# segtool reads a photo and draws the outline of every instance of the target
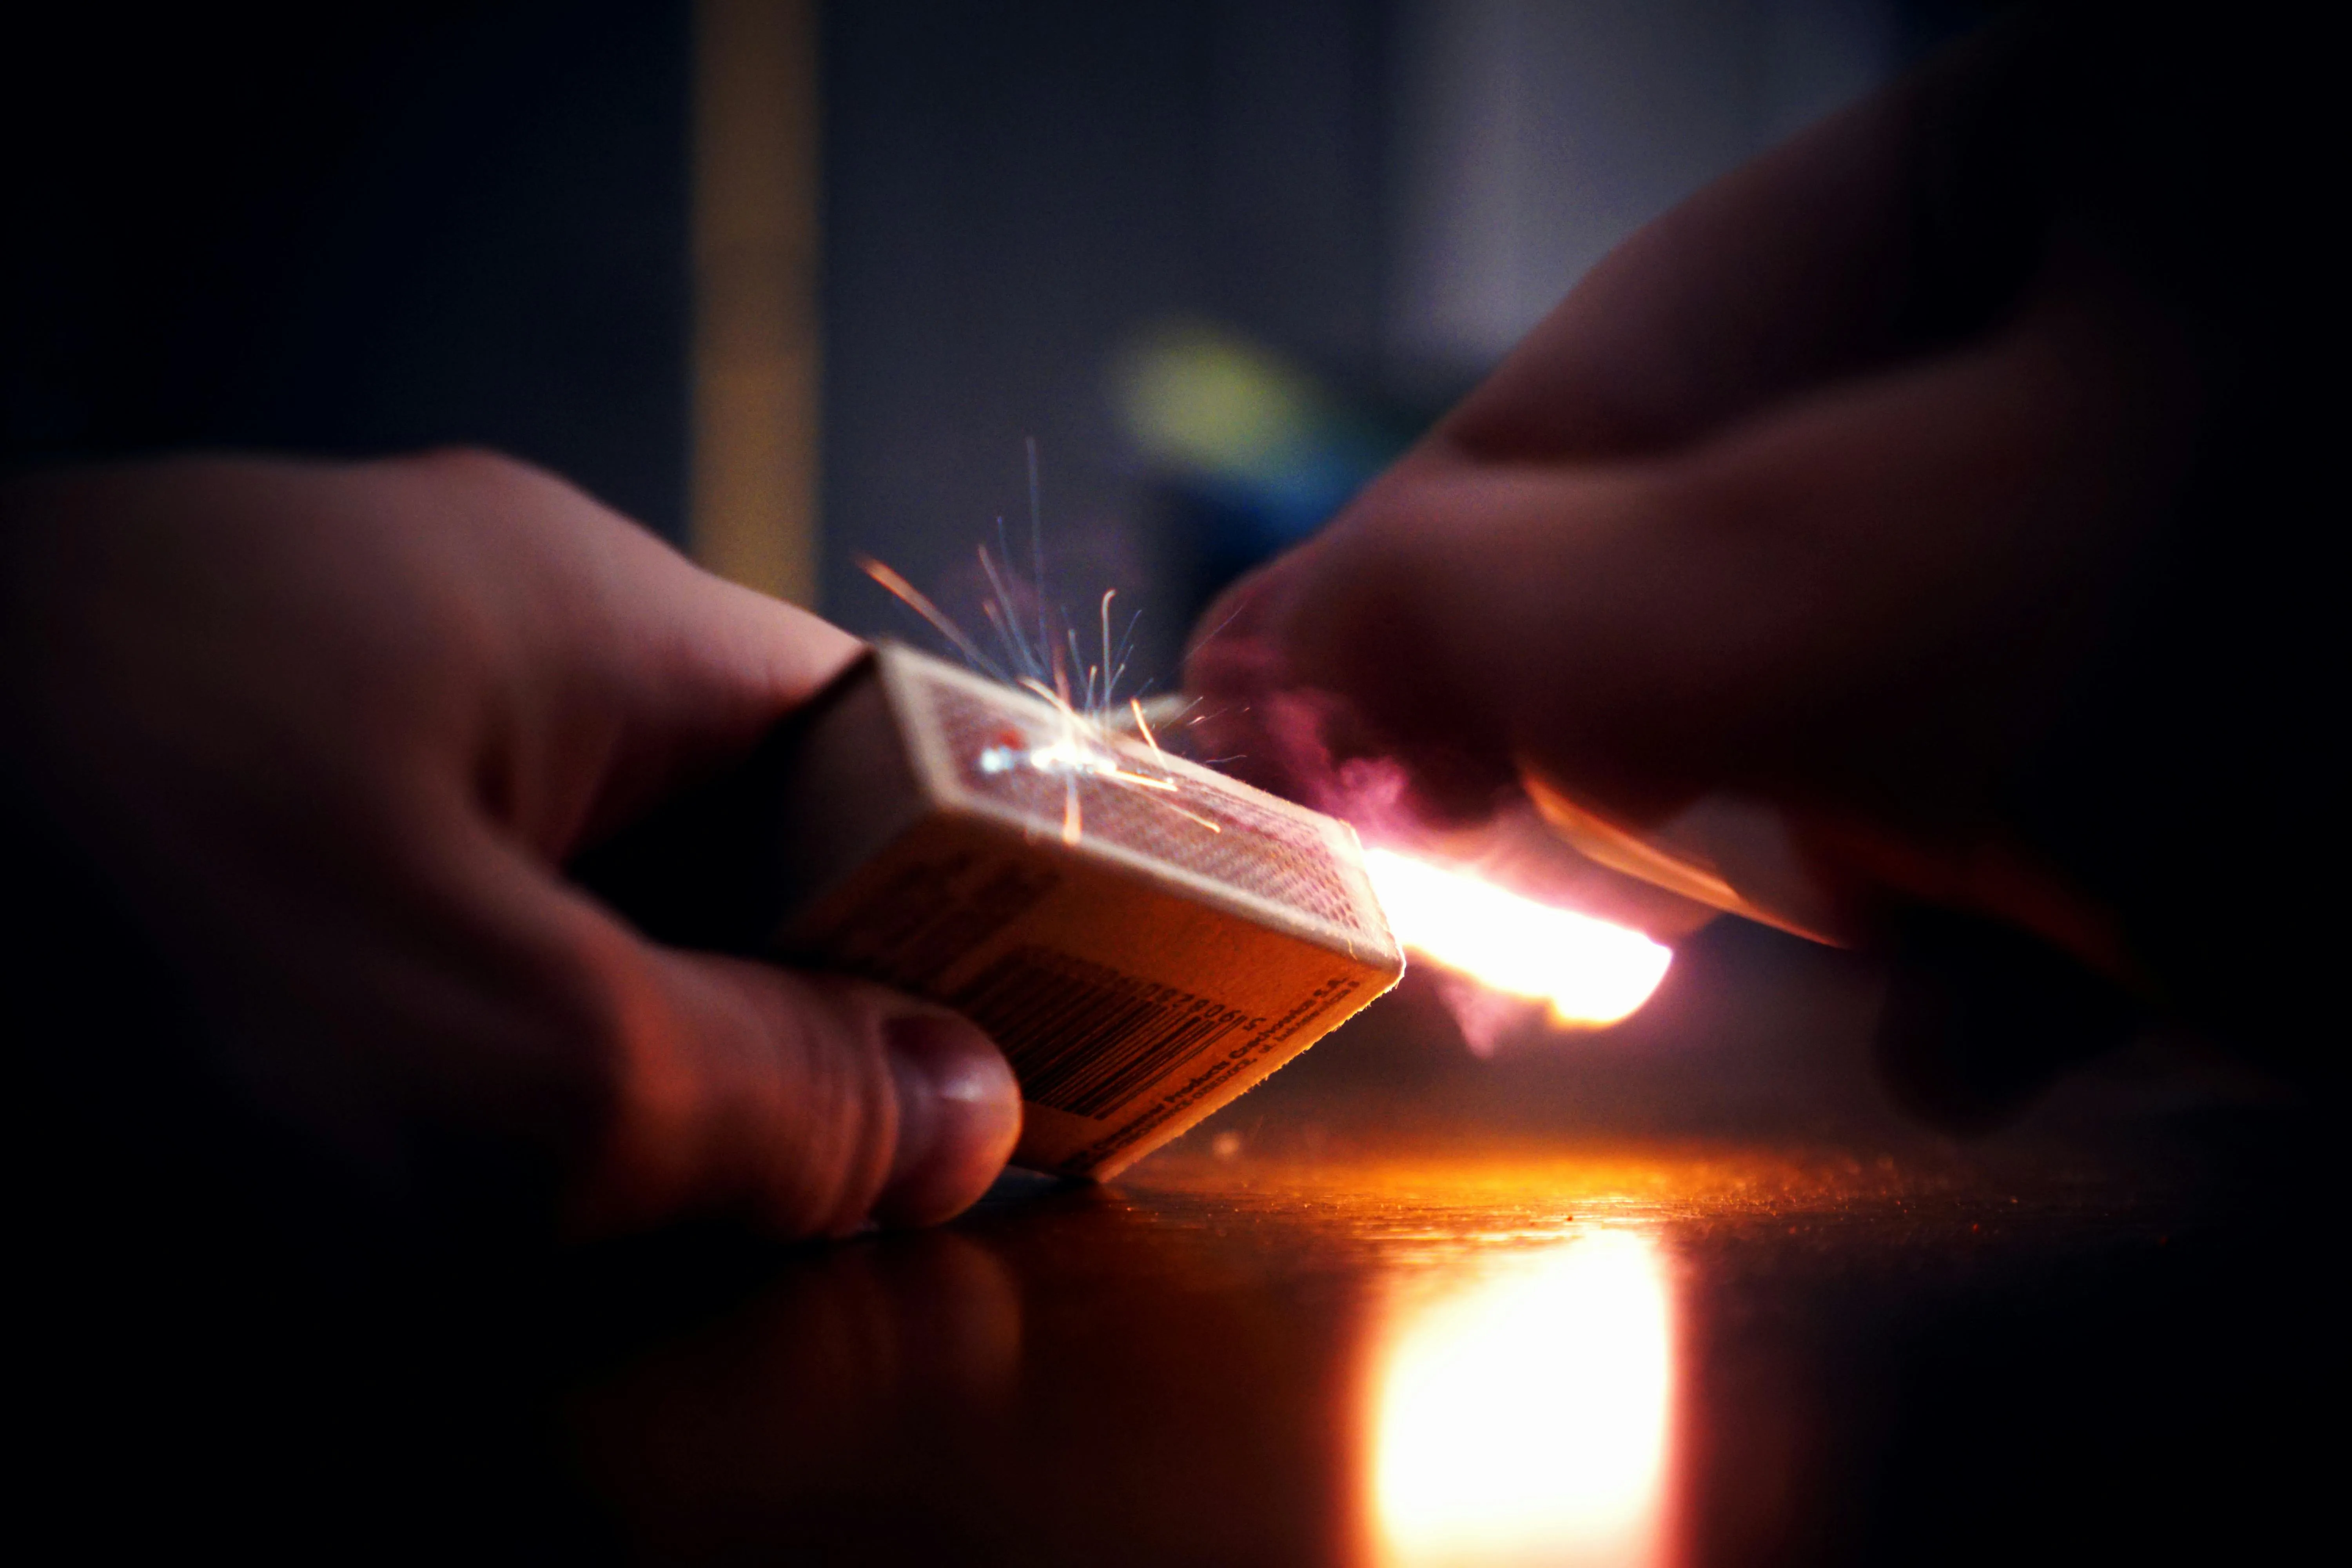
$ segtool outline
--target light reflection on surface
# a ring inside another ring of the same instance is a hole
[[[1374,1385],[1370,1504],[1379,1562],[1390,1568],[1491,1568],[1589,1563],[1639,1568],[1664,1561],[1664,1489],[1674,1369],[1672,1301],[1664,1261],[1654,1237],[1632,1231],[1605,1231],[1483,1262],[1470,1279],[1409,1282],[1400,1294]]]
[[[1548,1003],[1556,1022],[1597,1026],[1615,1022],[1635,1012],[1656,989],[1671,961],[1671,951],[1633,930],[1530,900],[1475,877],[1377,848],[1366,852],[1366,868],[1399,941],[1427,958],[1496,990]]]

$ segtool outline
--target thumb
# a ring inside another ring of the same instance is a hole
[[[1006,1060],[981,1030],[955,1015],[865,982],[788,971],[761,962],[656,947],[593,908],[581,910],[595,973],[593,1027],[603,1047],[608,1115],[572,1211],[574,1222],[592,1232],[629,1229],[682,1214],[735,1211],[782,1237],[843,1236],[867,1222],[923,1226],[950,1217],[979,1197],[1010,1156],[1021,1125],[1019,1091]]]

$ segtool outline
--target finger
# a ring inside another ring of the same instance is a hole
[[[1375,485],[1311,551],[1279,565],[1248,590],[1257,641],[1284,682],[1335,693],[1402,750],[1451,744],[1499,768],[1526,762],[1633,820],[1654,820],[1688,798],[1724,787],[1879,809],[1930,810],[1969,801],[2052,713],[2099,631],[2122,574],[2119,534],[2172,484],[2182,393],[2155,334],[2103,279],[2069,289],[1988,344],[1821,391],[1673,459],[1605,466],[1483,463],[1437,449]]]
[[[1643,228],[1601,261],[1442,426],[1442,435],[1468,451],[1496,458],[1612,458],[1660,451],[1700,438],[1768,403],[1943,341],[1984,322],[2024,283],[2039,250],[2038,171],[2053,152],[2024,110],[2025,28],[2010,26],[1967,45],[1719,180]]]
[[[466,801],[428,793],[403,797],[396,817],[362,812],[336,836],[287,832],[274,816],[230,820],[180,851],[184,868],[142,899],[148,927],[169,927],[173,971],[201,1015],[218,1022],[222,1072],[239,1092],[323,1146],[393,1204],[437,1226],[498,1236],[538,1226],[567,1216],[575,1232],[612,1234],[694,1215],[738,1216],[782,1237],[841,1234],[864,1223],[925,1224],[948,1216],[976,1198],[1010,1153],[1021,1119],[1011,1070],[983,1035],[956,1016],[881,988],[650,944]]]
[[[520,953],[541,1014],[572,1028],[572,1060],[593,1072],[604,1133],[582,1181],[582,1223],[608,1229],[690,1212],[746,1207],[779,1235],[837,1234],[866,1222],[929,1223],[966,1206],[1003,1166],[1019,1130],[1018,1091],[1000,1054],[966,1021],[875,987],[651,945],[551,872],[575,845],[628,819],[679,783],[732,762],[856,654],[856,642],[810,616],[717,579],[559,480],[501,458],[453,453],[395,467],[395,479],[430,489],[438,505],[411,510],[461,520],[457,547],[476,552],[462,579],[498,595],[479,619],[490,636],[513,636],[491,688],[481,755],[499,774],[487,821],[468,827],[467,805],[450,801],[451,837],[475,841],[481,874],[461,903],[488,949]],[[446,1068],[467,1094],[467,1066]],[[533,1036],[527,1018],[510,1037]]]
[[[2035,142],[2014,100],[1988,115],[1988,105],[2028,92],[2037,39],[2015,26],[1980,37],[1721,180],[1646,227],[1608,257],[1352,515],[1392,502],[1425,511],[1433,532],[1453,527],[1456,510],[1435,494],[1465,470],[1661,457],[1825,384],[1937,344],[1987,315],[2038,257],[2042,220],[2018,165]],[[1196,743],[1260,785],[1343,811],[1325,737],[1345,734],[1360,717],[1349,702],[1304,689],[1279,629],[1296,586],[1323,574],[1321,542],[1314,542],[1235,586],[1205,614],[1188,658],[1187,685],[1199,696]],[[1388,743],[1410,752],[1418,809],[1444,818],[1481,816],[1507,779],[1494,737],[1406,729]],[[1465,486],[1452,499],[1475,506],[1475,487]],[[1408,690],[1418,671],[1393,674]]]
[[[981,1030],[941,1008],[861,981],[790,971],[763,962],[680,951],[649,942],[492,826],[452,813],[425,842],[410,872],[417,894],[375,914],[384,928],[355,991],[371,995],[393,1067],[438,1114],[478,1123],[492,1138],[541,1147],[560,1174],[572,1228],[590,1235],[630,1231],[690,1216],[734,1216],[782,1237],[840,1236],[867,1223],[929,1225],[971,1204],[1002,1169],[1020,1131],[1020,1098],[1009,1065]]]
[[[1293,622],[1327,595],[1349,593],[1336,584],[1349,572],[1352,545],[1342,524],[1241,581],[1223,596],[1202,624],[1210,630],[1186,654],[1187,752],[1258,787],[1344,818],[1383,837],[1411,836],[1416,825],[1466,826],[1483,822],[1517,785],[1507,750],[1466,710],[1447,711],[1443,673],[1399,658],[1362,670],[1333,670],[1330,654],[1299,634]],[[1368,688],[1385,684],[1378,718],[1360,700]],[[1365,605],[1367,622],[1383,615]]]
[[[743,1213],[779,1237],[842,1236],[866,1224],[927,1225],[950,1217],[974,1201],[1002,1169],[1020,1131],[1018,1088],[1002,1055],[977,1027],[948,1012],[861,982],[789,972],[762,963],[656,949],[589,911],[578,951],[592,955],[595,982],[585,990],[610,1098],[604,1135],[580,1189],[575,1217],[591,1231],[633,1228],[683,1215]]]
[[[436,582],[471,589],[480,602],[473,626],[491,648],[481,661],[508,674],[489,686],[474,741],[494,814],[555,859],[630,819],[665,794],[742,755],[780,716],[806,700],[857,655],[861,643],[817,616],[705,572],[646,531],[545,471],[492,454],[457,450],[378,464],[376,480],[401,492],[381,504],[441,522],[453,560],[436,559]]]

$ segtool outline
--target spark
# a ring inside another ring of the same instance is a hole
[[[875,558],[860,555],[857,563],[868,576],[922,616],[927,622],[947,637],[974,666],[984,669],[1002,679],[1005,679],[1004,671],[972,642],[952,620],[938,609],[931,600],[891,567]]]
[[[1044,669],[1044,662],[1038,651],[1032,648],[1020,621],[1016,596],[1008,584],[1011,574],[1009,566],[1002,572],[983,543],[977,550],[978,559],[991,587],[991,596],[983,605],[983,610],[997,627],[1017,667],[1033,673]]]
[[[974,761],[983,773],[997,774],[1021,769],[1063,780],[1062,838],[1076,846],[1085,832],[1081,782],[1139,790],[1209,832],[1222,832],[1222,824],[1180,802],[1183,788],[1135,698],[1122,705],[1116,694],[1128,668],[1139,611],[1115,640],[1113,634],[1114,589],[1104,592],[1097,603],[1098,657],[1082,651],[1078,630],[1064,616],[1062,637],[1055,638],[1045,590],[1041,488],[1036,442],[1024,443],[1030,504],[1030,582],[1021,578],[1002,515],[996,519],[996,551],[982,543],[975,553],[990,590],[981,607],[1001,647],[1002,657],[992,657],[903,575],[871,557],[859,557],[861,569],[947,639],[973,668],[1045,700],[1055,715],[1054,733],[1046,740],[988,746]],[[1121,752],[1118,730],[1129,713],[1151,759],[1148,763]],[[1024,603],[1030,595],[1036,600],[1034,630]]]
[[[1130,698],[1129,705],[1133,719],[1139,733],[1156,757],[1165,757],[1147,718],[1139,698]]]
[[[1038,596],[1038,616],[1041,645],[1047,641],[1045,599],[1046,576],[1043,542],[1041,486],[1038,445],[1034,436],[1024,437],[1030,506],[1032,569],[1032,584]]]
[[[1100,706],[1109,707],[1110,691],[1116,681],[1116,674],[1112,669],[1113,658],[1109,626],[1109,614],[1116,589],[1107,589],[1099,601],[1102,657],[1101,668],[1106,674]],[[1094,697],[1093,678],[1090,669],[1088,693],[1091,703]]]

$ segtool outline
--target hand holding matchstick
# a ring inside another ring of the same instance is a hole
[[[2070,21],[2028,18],[1977,40],[1699,193],[1603,260],[1482,384],[1317,538],[1245,581],[1206,615],[1189,673],[1216,750],[1245,756],[1257,781],[1348,816],[1350,779],[1386,766],[1404,778],[1389,795],[1415,822],[1455,824],[1532,795],[1556,818],[1717,875],[1762,919],[1903,958],[1882,1046],[1915,1100],[1961,1123],[1989,1119],[2056,1068],[2168,1011],[2292,1054],[2304,990],[2328,969],[2303,915],[2308,826],[2276,808],[2321,775],[2320,611],[2298,561],[2317,436],[2297,373],[2302,310],[2325,297],[2298,247],[2243,243],[2254,222],[2294,224],[2307,203],[2261,180],[2290,137],[2250,90],[2266,68],[2173,22],[2150,22],[2128,45]],[[2189,103],[2164,85],[2190,51],[2214,92]]]

